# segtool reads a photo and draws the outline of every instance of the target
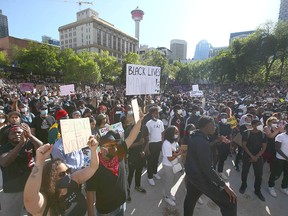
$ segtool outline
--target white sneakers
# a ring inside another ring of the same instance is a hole
[[[229,178],[222,172],[217,174],[224,180],[227,180]]]
[[[205,204],[204,203],[204,202],[200,196],[197,202],[201,205]]]
[[[160,180],[162,178],[157,174],[152,175],[158,180]]]
[[[287,195],[288,195],[288,188],[280,188],[280,191]]]
[[[268,187],[268,190],[271,196],[273,197],[277,197],[277,194],[274,188],[275,187]]]
[[[176,203],[171,199],[173,198],[165,197],[165,199],[164,199],[168,204],[172,206],[176,206]]]
[[[153,178],[151,179],[148,178],[148,182],[151,186],[155,186],[155,183]]]
[[[277,194],[274,188],[275,187],[268,187],[268,190],[271,196],[276,197],[277,197]],[[288,195],[288,188],[280,188],[280,191],[287,195]]]

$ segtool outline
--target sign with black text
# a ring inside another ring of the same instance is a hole
[[[135,65],[131,64],[127,64],[126,69],[126,95],[132,95],[153,94],[160,94],[160,84],[161,68],[159,67],[149,66]]]

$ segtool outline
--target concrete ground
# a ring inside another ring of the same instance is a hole
[[[268,164],[264,164],[264,172],[262,184],[262,193],[266,199],[266,202],[261,201],[254,193],[254,176],[253,169],[251,166],[248,178],[248,186],[244,194],[240,194],[238,190],[241,184],[241,172],[236,172],[233,166],[233,159],[236,156],[228,157],[224,169],[229,177],[228,182],[237,195],[238,203],[238,216],[270,216],[268,215],[276,216],[288,216],[288,196],[279,191],[282,179],[282,177],[277,181],[275,188],[278,196],[276,199],[270,195],[268,191],[269,168]],[[162,180],[155,180],[156,184],[154,187],[149,185],[147,181],[147,174],[144,172],[142,179],[142,187],[147,190],[147,194],[142,194],[132,189],[131,192],[132,201],[127,205],[126,215],[145,216],[149,215],[154,216],[178,216],[183,215],[183,205],[186,192],[184,184],[184,172],[177,174],[177,181],[172,190],[172,194],[175,194],[176,200],[176,206],[174,207],[169,206],[162,198],[161,191]],[[219,216],[221,215],[219,207],[207,197],[202,195],[204,203],[203,205],[197,204],[194,213],[195,216]],[[161,177],[161,164],[159,170]]]
[[[269,194],[267,189],[268,185],[269,171],[269,167],[266,163],[264,166],[264,172],[262,184],[262,193],[266,199],[266,203],[259,200],[254,193],[254,179],[253,168],[251,167],[247,182],[248,184],[245,194],[240,194],[238,190],[241,184],[240,175],[241,177],[241,172],[235,172],[233,165],[234,154],[233,157],[229,157],[225,163],[224,169],[229,178],[227,182],[237,194],[238,198],[238,216],[288,216],[288,196],[279,191],[282,179],[282,177],[277,181],[275,187],[278,197],[274,198]],[[140,216],[179,216],[183,215],[183,205],[186,192],[184,184],[184,172],[177,173],[177,181],[172,189],[172,193],[176,198],[176,206],[174,207],[169,206],[162,198],[162,180],[155,180],[156,184],[155,186],[150,186],[147,181],[147,175],[146,170],[142,176],[142,187],[146,189],[147,193],[143,194],[133,189],[134,187],[134,181],[133,179],[131,194],[132,201],[128,203],[127,202],[125,215]],[[197,203],[194,213],[194,216],[222,216],[217,205],[205,196],[201,196],[204,202],[205,203],[201,205]],[[159,168],[160,177],[162,172],[162,167],[160,163]]]

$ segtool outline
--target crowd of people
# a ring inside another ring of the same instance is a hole
[[[274,187],[283,172],[281,191],[288,196],[288,125],[287,88],[273,84],[263,87],[252,85],[219,86],[213,85],[199,85],[204,93],[201,97],[193,97],[190,91],[179,88],[157,95],[126,96],[124,86],[107,89],[103,86],[78,87],[71,95],[60,96],[59,85],[41,83],[44,88],[22,93],[15,81],[2,80],[0,88],[0,163],[3,180],[3,195],[1,201],[2,215],[19,216],[24,208],[32,215],[80,215],[117,216],[124,215],[126,203],[131,201],[131,189],[134,177],[134,189],[144,195],[149,188],[143,188],[141,184],[142,171],[147,168],[147,181],[151,187],[157,185],[160,179],[163,190],[163,198],[168,205],[176,206],[176,198],[170,193],[175,181],[175,175],[182,170],[186,172],[185,183],[187,191],[184,203],[184,216],[192,216],[197,201],[201,203],[201,195],[204,194],[213,200],[220,208],[223,215],[237,215],[237,196],[225,182],[230,178],[225,174],[224,165],[229,155],[234,157],[235,172],[241,172],[242,183],[239,187],[239,193],[245,193],[250,166],[253,166],[255,178],[254,186],[255,194],[262,202],[266,200],[261,192],[263,169],[263,165],[266,161],[270,166],[270,176],[263,185],[268,188],[270,195],[277,198],[277,193]],[[90,118],[91,136],[87,142],[88,147],[65,155],[60,120]],[[121,122],[125,133],[118,133],[111,130],[104,134],[100,130]],[[132,99],[137,99],[140,108],[139,121],[135,122],[131,103]],[[163,166],[161,174],[157,169],[160,161]]]

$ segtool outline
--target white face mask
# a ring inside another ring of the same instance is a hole
[[[258,125],[256,128],[258,129],[256,130],[263,131],[263,125]]]
[[[238,114],[239,116],[243,116],[241,115],[244,113],[240,112]]]
[[[196,111],[195,114],[196,116],[200,116],[201,115],[200,111]]]
[[[128,115],[132,115],[133,113],[133,111],[128,111],[127,113]]]
[[[278,125],[279,124],[271,124],[271,127],[276,128]]]
[[[0,123],[4,123],[5,122],[5,118],[0,118]]]
[[[182,114],[182,110],[177,110],[177,112],[180,116]]]
[[[25,113],[25,111],[26,113],[28,109],[26,108],[21,108],[21,112]]]
[[[174,139],[178,139],[178,136],[180,135],[174,135]]]
[[[189,131],[190,136],[193,132],[194,131]]]
[[[221,121],[221,122],[225,124],[226,122],[227,124],[227,119],[226,118],[222,118]]]

